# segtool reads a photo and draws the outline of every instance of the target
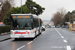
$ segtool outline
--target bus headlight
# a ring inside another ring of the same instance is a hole
[[[31,30],[31,33],[35,33],[35,31]]]
[[[14,34],[13,30],[11,30],[11,34]]]

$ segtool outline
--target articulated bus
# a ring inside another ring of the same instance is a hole
[[[42,33],[42,27],[41,29],[42,24],[42,20],[35,15],[31,14],[11,14],[11,18],[10,16],[11,20],[11,28],[10,33],[11,31],[10,37],[12,38],[16,38],[14,39],[19,38],[33,38]]]

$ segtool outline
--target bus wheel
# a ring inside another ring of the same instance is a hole
[[[42,33],[41,31],[40,34]]]
[[[15,40],[18,40],[16,37]]]

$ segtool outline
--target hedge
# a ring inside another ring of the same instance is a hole
[[[10,25],[5,25],[7,26],[0,26],[0,35],[1,33],[10,32]]]

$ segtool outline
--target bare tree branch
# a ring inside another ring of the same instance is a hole
[[[66,10],[63,8],[59,9],[58,10],[54,15],[52,19],[52,20],[56,26],[57,25],[63,23],[64,23],[65,19],[65,17],[64,17],[66,13]]]

